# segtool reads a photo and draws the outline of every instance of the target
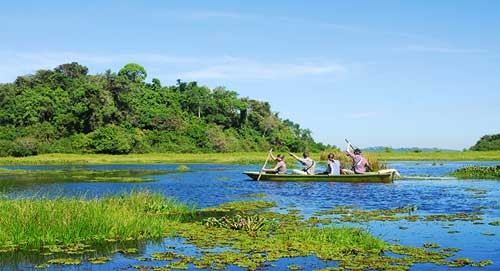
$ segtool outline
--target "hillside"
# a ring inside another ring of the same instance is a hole
[[[141,66],[133,63],[125,65],[118,73],[107,71],[103,74],[89,75],[87,67],[74,62],[60,65],[52,70],[40,70],[32,75],[19,76],[13,83],[0,84],[0,156],[24,156],[45,153],[105,153],[114,154],[164,152],[210,152],[263,151],[271,147],[294,151],[310,150],[317,151],[327,147],[314,141],[310,131],[291,121],[279,118],[278,113],[273,112],[268,102],[239,97],[237,92],[218,87],[213,89],[190,82],[177,81],[174,86],[163,86],[159,79],[154,78],[150,83],[145,82],[148,72]]]
[[[470,150],[475,151],[499,150],[500,150],[500,134],[495,134],[493,135],[486,135],[480,138],[480,139],[475,145],[470,148]]]

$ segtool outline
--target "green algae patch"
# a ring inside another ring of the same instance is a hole
[[[304,267],[300,265],[296,265],[296,264],[294,265],[288,265],[287,268],[291,270],[303,270],[304,268]]]
[[[500,226],[500,221],[492,221],[494,222],[489,222],[488,225],[495,226]]]
[[[398,208],[379,210],[360,210],[356,209],[352,206],[338,206],[330,210],[325,210],[314,213],[314,216],[333,216],[333,221],[339,223],[343,222],[358,223],[364,223],[372,221],[400,221],[404,220],[409,222],[422,221],[428,222],[433,221],[447,221],[451,222],[456,221],[467,221],[474,222],[482,219],[480,215],[483,213],[479,212],[463,213],[463,212],[452,214],[420,215],[414,214],[419,208],[415,205],[406,205],[408,206]]]
[[[69,258],[55,258],[57,259],[52,259],[47,262],[50,264],[68,265],[79,265],[81,264],[81,260],[77,259]]]

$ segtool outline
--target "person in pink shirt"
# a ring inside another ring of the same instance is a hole
[[[356,148],[353,153],[349,151],[349,148],[346,152],[346,153],[352,160],[353,161],[352,166],[352,170],[345,169],[341,171],[345,174],[362,174],[366,173],[367,170],[371,171],[372,170],[369,163],[361,154],[361,150],[357,148]]]

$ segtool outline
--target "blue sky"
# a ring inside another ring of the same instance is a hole
[[[103,73],[107,68],[116,71],[126,63],[135,62],[144,66],[148,72],[148,80],[158,77],[165,86],[175,84],[175,79],[194,80],[209,87],[222,86],[238,92],[241,96],[270,102],[273,110],[311,130],[316,140],[343,147],[346,136],[357,146],[436,147],[457,149],[468,148],[483,134],[500,133],[500,1],[457,1],[356,1],[276,1],[7,1],[0,3],[0,83],[12,82],[16,76],[74,61],[89,67],[91,73]]]

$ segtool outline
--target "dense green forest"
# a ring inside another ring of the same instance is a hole
[[[281,119],[271,108],[269,103],[248,98],[239,98],[237,92],[218,87],[211,89],[196,83],[177,80],[177,85],[163,87],[160,80],[155,78],[146,83],[147,72],[142,66],[132,63],[125,65],[117,74],[109,70],[102,74],[90,75],[87,68],[75,62],[60,65],[52,70],[40,70],[32,75],[19,76],[13,83],[0,84],[0,156],[24,156],[45,153],[106,153],[115,154],[161,152],[208,152],[263,151],[271,147],[293,151],[311,150],[316,151],[330,147],[314,141],[310,131],[291,121]]]
[[[486,135],[480,138],[480,139],[475,145],[470,148],[470,150],[477,151],[499,150],[500,150],[500,134],[495,134],[493,135]]]

